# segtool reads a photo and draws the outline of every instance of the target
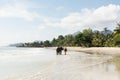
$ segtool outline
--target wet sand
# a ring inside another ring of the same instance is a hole
[[[96,55],[87,54],[80,52],[82,53],[76,52],[71,52],[67,55],[63,55],[57,56],[56,57],[55,61],[51,62],[50,63],[45,65],[42,69],[42,71],[40,71],[36,74],[32,75],[29,79],[28,77],[23,79],[24,80],[119,80],[120,78],[119,70],[118,70],[120,66],[117,66],[117,63],[115,63],[116,61],[115,62],[111,61],[112,57],[110,56],[104,55],[106,56]]]
[[[42,65],[40,70],[38,70],[38,72],[32,74],[28,76],[28,75],[21,77],[15,77],[7,80],[118,80],[120,79],[119,76],[116,65],[114,65],[114,63],[110,61],[108,61],[112,58],[109,56],[103,56],[93,55],[81,53],[79,55],[79,52],[70,52],[68,55],[64,55],[54,56],[55,58],[55,60],[49,62]]]
[[[120,57],[118,56],[112,57],[114,56],[108,55],[100,55],[93,53],[94,54],[90,53],[88,54],[83,51],[81,52],[79,52],[80,48],[79,50],[77,50],[78,48],[70,49],[69,47],[68,50],[67,55],[64,55],[64,52],[63,55],[56,55],[55,51],[52,47],[52,49],[32,49],[33,52],[29,54],[25,52],[20,58],[18,54],[17,57],[18,55],[17,59],[15,54],[14,56],[11,61],[11,57],[6,65],[9,66],[13,66],[17,68],[16,70],[21,69],[21,70],[23,73],[22,75],[16,75],[18,76],[9,77],[2,80],[120,80],[120,61]],[[96,49],[91,48],[90,50],[88,48],[88,52],[89,51],[93,51],[91,49],[95,50]],[[16,65],[19,61],[20,63],[19,66],[18,66],[18,64]],[[34,53],[35,50],[37,50],[37,53]],[[22,68],[18,67],[20,66],[24,66]],[[14,68],[9,68],[14,70],[16,69]],[[8,64],[8,63],[15,63],[13,64]],[[33,70],[34,71],[29,71],[29,70]],[[83,49],[81,47],[82,51]],[[31,66],[31,67],[28,66],[32,65]],[[18,72],[17,70],[16,74]],[[106,49],[105,50],[108,52]],[[105,54],[107,53],[102,53]],[[22,58],[22,63],[21,61]],[[73,51],[71,50],[73,49]],[[28,51],[27,49],[26,51]],[[98,51],[97,49],[96,51]],[[100,54],[102,54],[101,52]]]

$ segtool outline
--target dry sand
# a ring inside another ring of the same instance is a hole
[[[77,51],[90,53],[93,54],[91,53],[96,54],[101,54],[114,55],[120,55],[120,48],[118,47],[94,47],[88,48],[74,47],[68,47],[68,50],[72,50]]]
[[[92,47],[88,48],[78,47],[67,47],[68,51],[70,50],[74,51],[83,52],[91,54],[95,54],[104,55],[112,55],[116,56],[120,55],[120,47]],[[56,47],[53,47],[53,49],[56,49]]]
[[[120,48],[116,47],[94,47],[88,48],[74,47],[68,47],[68,50],[72,50],[77,51],[84,52],[92,54],[107,55],[120,55]]]

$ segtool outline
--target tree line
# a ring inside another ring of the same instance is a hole
[[[17,47],[50,47],[63,46],[67,46],[71,47],[69,46],[84,47],[120,47],[120,24],[117,24],[117,27],[112,31],[111,31],[106,28],[105,27],[103,31],[99,31],[97,30],[93,31],[93,30],[89,28],[90,29],[84,29],[83,31],[79,32],[76,34],[71,34],[63,36],[64,35],[60,35],[56,38],[52,38],[54,39],[52,41],[48,40],[42,41],[36,41],[32,42],[24,43],[20,46]]]

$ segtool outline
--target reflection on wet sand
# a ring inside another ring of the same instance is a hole
[[[98,55],[91,55],[82,53],[72,52],[70,54],[66,56],[62,55],[60,56],[56,56],[56,60],[51,63],[50,64],[52,65],[47,65],[47,68],[43,68],[43,71],[37,75],[37,78],[35,74],[35,76],[33,76],[31,80],[38,80],[36,79],[45,80],[120,80],[118,71],[116,68],[116,64],[114,64],[111,62],[112,58],[111,56],[106,56],[108,55],[103,56],[102,54],[102,56]],[[119,65],[117,65],[119,68],[120,69]],[[40,76],[42,77],[39,77]]]
[[[46,50],[46,54],[44,55],[35,55],[30,57],[30,61],[32,58],[33,60],[37,58],[37,60],[33,61],[33,64],[31,60],[30,62],[31,62],[28,66],[24,66],[24,67],[28,67],[30,65],[34,67],[30,68],[31,69],[37,69],[37,71],[27,74],[25,74],[21,76],[17,76],[12,78],[12,77],[5,79],[6,80],[120,80],[120,73],[117,72],[120,72],[120,62],[119,64],[120,60],[118,56],[117,58],[115,57],[113,58],[112,56],[104,55],[88,54],[81,52],[74,52],[70,51],[67,55],[58,55],[54,54],[56,52],[52,51]],[[37,63],[35,65],[35,61],[39,62]],[[23,58],[28,58],[28,56],[27,56]],[[53,53],[53,54],[48,53],[50,52]],[[37,66],[33,66],[36,65],[37,64]]]
[[[113,63],[114,63],[116,67],[116,71],[118,71],[120,75],[120,56],[114,56],[113,59]]]

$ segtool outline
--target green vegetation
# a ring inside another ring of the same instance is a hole
[[[64,46],[73,46],[88,47],[113,47],[115,46],[120,47],[120,24],[117,24],[117,26],[115,30],[113,30],[113,32],[109,30],[106,28],[105,27],[103,31],[94,31],[91,29],[86,29],[81,32],[78,33],[74,35],[71,34],[63,36],[64,35],[59,35],[58,38],[53,38],[53,40],[51,41],[48,40],[44,41],[38,41],[27,43],[22,43],[24,44],[20,47],[49,47]]]

